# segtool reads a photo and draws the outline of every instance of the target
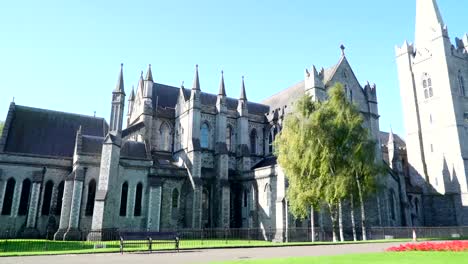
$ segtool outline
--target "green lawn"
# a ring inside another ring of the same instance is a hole
[[[241,260],[229,262],[213,263],[211,264],[350,264],[348,263],[358,264],[437,264],[468,263],[468,252],[464,253],[444,252],[406,252],[402,253],[388,253],[344,255],[337,256],[315,257],[292,258],[284,259],[254,260]]]
[[[109,241],[103,242],[83,241],[79,242],[75,241],[60,241],[38,240],[14,239],[16,240],[0,240],[0,256],[17,256],[34,255],[67,254],[101,253],[106,252],[120,252],[119,241]],[[224,248],[235,247],[268,247],[289,246],[312,245],[322,245],[339,244],[362,243],[407,242],[411,240],[405,239],[397,240],[390,240],[360,241],[357,242],[349,241],[341,243],[323,242],[318,242],[314,243],[308,242],[286,243],[277,243],[261,240],[180,240],[180,249]],[[145,251],[149,249],[146,241],[141,241],[141,244],[135,245],[126,245],[124,251]],[[159,244],[155,243],[152,247],[153,251],[162,250],[170,250],[174,249],[174,244],[166,243]],[[106,248],[95,248],[96,245],[102,245]]]

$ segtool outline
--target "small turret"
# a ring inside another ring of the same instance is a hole
[[[312,96],[313,100],[324,100],[326,95],[325,91],[325,87],[323,82],[314,64],[310,72],[307,68],[305,71],[304,79],[305,81],[305,92],[311,96]]]
[[[241,92],[241,94],[239,100],[243,101],[247,101],[246,91],[245,89],[244,76],[242,76]]]
[[[199,78],[198,67],[198,63],[196,66],[194,79],[193,83],[192,90],[199,91],[201,91],[200,86]]]

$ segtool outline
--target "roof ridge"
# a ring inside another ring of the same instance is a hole
[[[61,111],[35,107],[20,105],[16,104],[15,107],[23,108],[25,109],[34,110],[38,112],[48,112],[65,114],[70,115],[78,116],[83,117],[96,119],[105,120],[105,119],[106,118],[87,115],[80,114],[68,112]]]

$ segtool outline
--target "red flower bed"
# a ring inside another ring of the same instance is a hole
[[[458,252],[463,251],[468,251],[468,241],[450,241],[448,242],[433,242],[413,243],[403,244],[399,246],[395,247],[389,247],[386,251],[394,252],[415,251],[454,251]]]

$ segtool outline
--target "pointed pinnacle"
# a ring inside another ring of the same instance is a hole
[[[151,69],[151,64],[148,65],[147,75],[146,73],[146,78],[145,80],[149,81],[153,81],[153,77]]]
[[[242,100],[248,101],[247,100],[247,98],[245,89],[244,76],[242,76],[241,94],[239,99]]]
[[[128,99],[128,101],[133,101],[135,97],[134,87],[132,84],[132,89],[130,95]]]
[[[196,66],[196,69],[193,83],[192,90],[201,90],[200,87],[199,77],[198,70],[198,63]]]
[[[124,89],[123,72],[123,63],[121,63],[121,67],[118,79],[115,90],[113,91],[116,93],[121,93],[125,94]]]
[[[225,88],[224,77],[223,71],[221,71],[221,78],[219,90],[218,95],[222,96],[226,96]]]

